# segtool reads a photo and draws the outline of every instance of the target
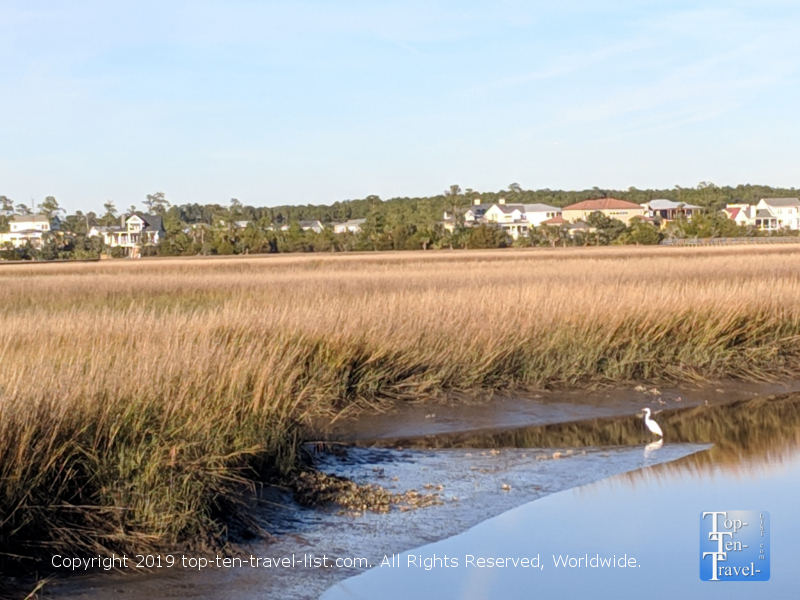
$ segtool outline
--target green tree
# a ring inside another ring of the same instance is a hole
[[[55,197],[51,196],[47,196],[40,206],[40,212],[44,215],[51,219],[59,215],[65,211],[59,206],[59,205]]]
[[[622,221],[611,218],[599,211],[596,211],[587,217],[586,223],[595,230],[590,237],[596,245],[609,245],[622,235],[627,232],[627,226]]]
[[[163,214],[170,205],[169,201],[166,198],[164,192],[155,192],[157,193],[147,195],[144,203],[147,208],[149,213],[154,214]]]
[[[653,245],[657,244],[661,241],[662,236],[658,229],[652,224],[637,219],[633,222],[628,231],[618,238],[620,242],[625,244],[648,245]]]
[[[101,219],[102,225],[109,226],[114,224],[117,222],[118,216],[117,210],[113,201],[114,200],[107,200],[103,205],[105,212]]]

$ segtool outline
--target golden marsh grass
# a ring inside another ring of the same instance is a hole
[[[139,550],[223,533],[218,515],[235,511],[244,484],[291,468],[309,419],[390,400],[422,400],[450,390],[579,386],[639,381],[657,383],[730,377],[754,380],[797,375],[800,357],[800,248],[784,246],[716,249],[628,248],[388,254],[126,261],[87,264],[0,266],[0,553],[29,556],[57,551]]]

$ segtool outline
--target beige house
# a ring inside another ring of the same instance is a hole
[[[639,205],[634,203],[613,198],[602,198],[604,199],[588,200],[562,208],[562,217],[568,222],[585,221],[592,213],[599,212],[611,218],[619,220],[628,226],[633,218],[644,218],[646,215],[646,209]]]
[[[138,249],[142,246],[158,244],[164,237],[163,221],[161,215],[154,215],[134,213],[128,217],[120,216],[120,225],[107,227],[93,226],[89,232],[90,236],[102,237],[106,246],[111,248],[116,247],[124,247],[129,255],[138,255]]]
[[[58,231],[60,228],[60,224],[57,218],[50,218],[45,215],[16,215],[10,220],[8,232],[0,233],[0,245],[10,244],[16,247],[24,246],[28,243],[37,248],[42,245],[44,236],[51,231]]]

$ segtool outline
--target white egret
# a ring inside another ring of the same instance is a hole
[[[663,433],[659,425],[655,421],[650,418],[651,410],[647,407],[643,409],[645,414],[644,418],[644,422],[646,426],[651,432],[660,437],[663,438]]]

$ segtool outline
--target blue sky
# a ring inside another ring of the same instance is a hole
[[[496,190],[517,181],[525,188],[565,189],[692,186],[702,181],[800,186],[800,126],[797,108],[800,95],[800,3],[763,0],[756,2],[637,2],[401,1],[276,2],[247,0],[140,0],[136,2],[0,0],[0,192],[19,202],[54,194],[67,209],[98,210],[107,198],[124,207],[159,189],[173,202],[227,202],[232,196],[252,205],[323,203],[375,194],[385,197],[435,194],[453,183],[480,190]]]

